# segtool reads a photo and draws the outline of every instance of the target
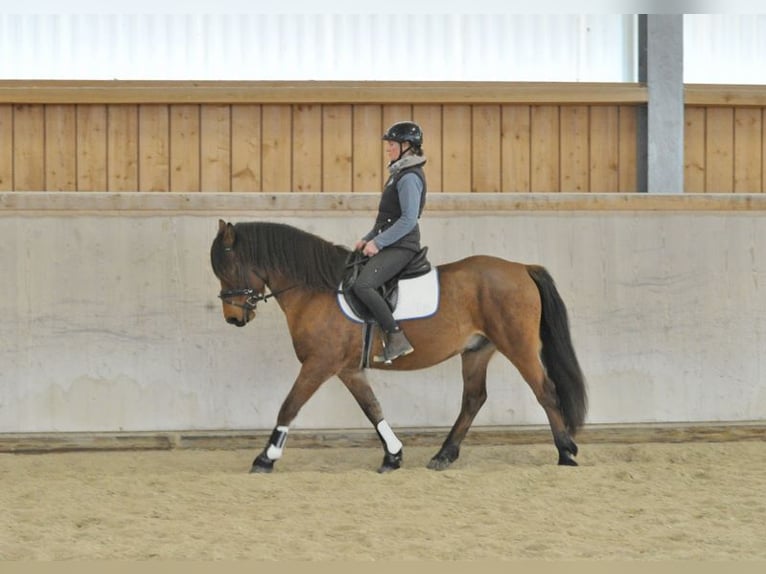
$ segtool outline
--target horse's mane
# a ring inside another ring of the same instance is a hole
[[[285,224],[269,222],[245,222],[234,224],[235,238],[234,249],[240,262],[250,262],[267,275],[278,273],[287,279],[301,284],[310,290],[325,291],[338,289],[345,269],[345,261],[350,252],[346,247],[334,244],[316,235]],[[213,249],[213,269],[219,267],[223,255],[223,249]]]

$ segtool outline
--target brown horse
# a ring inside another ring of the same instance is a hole
[[[461,411],[441,448],[427,466],[442,471],[458,458],[461,444],[486,397],[486,377],[488,362],[498,349],[514,365],[531,388],[547,416],[559,456],[558,464],[575,466],[577,450],[573,437],[584,421],[587,408],[585,383],[571,341],[566,308],[549,273],[541,266],[516,263],[489,256],[473,256],[438,267],[440,298],[438,312],[430,317],[401,322],[416,351],[389,364],[373,364],[376,369],[411,370],[427,368],[458,354],[462,355],[463,394]],[[242,327],[255,317],[257,302],[274,296],[284,313],[301,369],[278,414],[275,427],[264,450],[255,459],[250,472],[270,472],[282,454],[289,427],[305,403],[323,383],[335,375],[344,383],[376,430],[386,451],[379,473],[397,469],[402,463],[402,444],[384,418],[382,410],[361,366],[363,325],[347,318],[339,307],[336,296],[350,251],[312,234],[284,224],[261,222],[231,224],[221,221],[211,248],[211,266],[220,283],[224,317],[228,323]],[[381,342],[377,330],[372,342],[372,354],[380,354]]]

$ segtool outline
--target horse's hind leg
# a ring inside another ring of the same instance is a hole
[[[385,473],[400,468],[403,456],[403,449],[401,441],[397,438],[390,426],[385,420],[380,404],[363,371],[359,369],[342,371],[337,375],[348,389],[376,430],[384,448],[384,459],[378,470],[379,473]]]
[[[577,455],[578,448],[567,429],[560,409],[558,396],[554,382],[549,378],[540,360],[537,350],[538,343],[531,338],[525,343],[505,348],[498,344],[498,348],[515,365],[532,390],[539,404],[543,407],[549,422],[555,445],[559,454],[558,465],[578,466],[573,457]]]
[[[459,457],[460,446],[477,414],[487,398],[486,385],[486,378],[488,363],[497,348],[484,338],[481,345],[470,350],[464,351],[461,356],[462,360],[463,390],[461,410],[450,432],[438,453],[428,462],[428,468],[435,470],[444,470]]]

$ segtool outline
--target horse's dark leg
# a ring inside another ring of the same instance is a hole
[[[300,372],[291,389],[281,406],[277,419],[277,423],[263,451],[254,459],[250,473],[268,473],[272,471],[275,462],[281,458],[290,425],[302,407],[311,397],[323,382],[327,380],[331,375],[326,366],[322,365],[314,365],[308,361],[303,364]]]
[[[578,448],[570,434],[567,430],[560,410],[558,396],[553,381],[545,374],[541,396],[537,397],[539,402],[544,409],[548,418],[551,428],[555,445],[559,454],[558,464],[568,466],[579,466],[574,458],[578,453]]]
[[[549,422],[555,445],[559,453],[558,465],[578,466],[574,458],[578,452],[577,446],[568,431],[561,412],[555,384],[548,376],[540,360],[538,330],[537,326],[528,325],[524,327],[518,324],[514,329],[503,329],[493,333],[493,341],[497,347],[516,367],[533,392],[539,404],[543,407]]]
[[[486,387],[486,381],[487,367],[490,359],[496,349],[489,341],[485,340],[481,347],[464,351],[461,356],[462,360],[463,392],[461,410],[450,432],[438,453],[433,457],[427,465],[429,469],[438,470],[444,470],[459,457],[460,446],[477,414],[487,398]]]
[[[364,371],[358,369],[354,370],[343,370],[338,376],[351,393],[375,429],[383,445],[384,451],[383,461],[378,470],[379,473],[385,473],[400,468],[403,456],[402,444],[396,436],[384,418],[383,413],[377,398],[368,382]]]
[[[559,405],[559,401],[554,382],[547,376],[537,354],[537,353],[527,355],[526,361],[518,361],[509,357],[519,370],[522,376],[533,391],[539,403],[543,408],[548,419],[556,448],[559,454],[558,465],[578,466],[574,458],[577,454],[578,448],[567,429]]]

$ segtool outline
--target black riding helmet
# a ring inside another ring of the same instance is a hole
[[[402,121],[392,124],[381,139],[385,141],[392,141],[400,143],[408,142],[413,148],[421,148],[423,141],[423,134],[419,125],[413,122],[407,121]]]

